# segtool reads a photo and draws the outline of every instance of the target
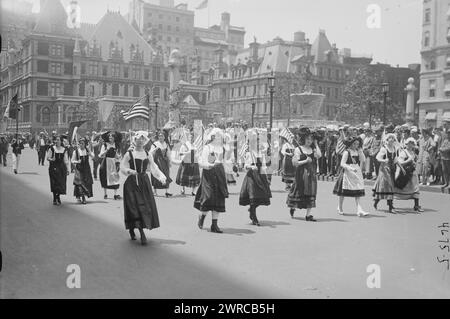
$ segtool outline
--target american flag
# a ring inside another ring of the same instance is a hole
[[[203,140],[204,128],[202,125],[202,134],[198,135],[194,142],[194,146],[197,150],[199,155],[200,154],[202,153],[203,145]]]
[[[239,156],[240,158],[244,158],[245,157],[245,153],[248,151],[249,147],[248,140],[246,140],[246,142],[240,147],[239,152]]]
[[[294,139],[294,135],[291,133],[289,129],[285,128],[284,128],[280,131],[279,136],[285,138],[288,142],[292,144]]]
[[[139,103],[134,104],[130,110],[128,111],[121,111],[122,116],[123,116],[126,121],[136,117],[142,117],[148,120],[149,116],[148,107],[138,102]]]

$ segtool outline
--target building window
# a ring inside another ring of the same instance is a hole
[[[37,81],[37,95],[44,96],[48,96],[48,82],[42,81]]]
[[[446,67],[449,68],[450,68],[450,55],[447,55],[446,60]]]
[[[450,80],[446,80],[444,90],[446,98],[450,98]]]
[[[45,42],[38,42],[38,46],[37,51],[38,55],[46,55],[46,57],[49,53],[49,44]]]
[[[56,97],[54,96],[60,95],[62,90],[61,89],[62,84],[60,83],[56,83],[52,82],[54,83],[50,83],[50,96]]]
[[[429,97],[435,97],[436,95],[436,81],[434,80],[429,80]]]
[[[336,79],[339,80],[340,78],[340,70],[337,70],[335,71],[336,75]]]
[[[144,72],[144,79],[147,80],[149,79],[149,69],[145,69]]]
[[[81,63],[81,73],[82,75],[86,74],[86,64],[85,63]]]
[[[179,22],[180,20],[180,18],[178,16],[175,18],[176,22]]]
[[[46,61],[38,60],[37,63],[37,70],[38,72],[42,72],[47,73],[48,71],[48,61]]]
[[[97,76],[98,74],[98,64],[97,62],[94,62],[90,63],[89,67],[90,71],[90,75],[92,75]]]
[[[161,31],[163,29],[163,25],[161,24],[159,24],[158,27]]]
[[[139,66],[133,66],[132,69],[132,78],[135,79],[140,79],[141,77],[141,72],[139,71],[141,71]]]
[[[168,31],[171,31],[171,25],[168,25],[167,28]]]
[[[153,81],[160,81],[161,77],[161,71],[160,67],[153,67],[152,76]]]
[[[169,35],[167,38],[168,43],[169,42],[171,42],[171,37]],[[169,51],[170,51],[170,50],[169,49]]]
[[[430,68],[431,70],[435,70],[436,68],[436,63],[433,59],[430,63]]]
[[[105,83],[103,83],[102,90],[102,95],[105,95],[103,96],[107,95],[107,84]]]
[[[427,30],[424,34],[424,46],[427,47],[430,45],[430,32],[428,31]]]
[[[328,79],[331,79],[332,70],[331,69],[327,69]]]
[[[115,77],[120,77],[120,65],[118,64],[113,64],[112,67],[112,76]],[[124,71],[125,73],[125,70]]]
[[[56,75],[60,75],[61,73],[61,64],[59,63],[51,63],[50,66],[50,73]]]
[[[130,68],[126,67],[124,69],[124,78],[128,78],[129,74],[129,69]]]
[[[128,96],[128,86],[126,83],[124,86],[124,96],[128,97],[126,96]]]
[[[335,93],[335,98],[338,99],[339,97],[339,89],[337,88],[334,89]]]
[[[73,67],[72,63],[64,63],[64,74],[69,75],[73,74],[72,73]]]
[[[115,96],[119,96],[119,84],[115,83],[112,86],[112,95]]]
[[[152,91],[153,97],[161,98],[160,97],[160,87],[153,87],[153,93]]]
[[[62,56],[62,53],[63,49],[62,45],[56,44],[54,44],[50,46],[50,54],[54,56]]]
[[[177,25],[175,28],[176,32],[179,32],[179,27]]]
[[[106,77],[107,75],[107,71],[108,67],[106,66],[102,66],[102,75]]]
[[[179,43],[179,38],[177,36],[175,39],[176,44],[177,43]]]
[[[424,16],[424,23],[430,23],[431,21],[431,9],[429,8],[428,7],[425,11]]]
[[[133,97],[139,97],[140,93],[140,89],[138,85],[134,85],[133,88]]]
[[[90,85],[90,95],[91,97],[95,96],[95,86],[94,85]]]
[[[79,85],[79,96],[85,96],[85,83],[83,82],[82,81]]]
[[[50,124],[50,109],[48,107],[44,107],[46,108],[43,108],[42,113],[42,124],[46,126]]]

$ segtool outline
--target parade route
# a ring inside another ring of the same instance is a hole
[[[438,227],[450,221],[450,196],[432,192],[421,192],[421,204],[425,212],[419,215],[412,212],[413,201],[394,202],[402,214],[388,215],[385,201],[379,204],[380,211],[374,211],[368,186],[362,204],[371,215],[366,218],[356,218],[354,202],[347,198],[344,204],[345,217],[337,214],[337,197],[332,194],[333,182],[318,182],[317,207],[312,212],[318,223],[306,223],[303,212],[296,211],[295,218],[291,219],[286,203],[286,192],[279,176],[274,176],[271,187],[273,195],[271,206],[257,209],[261,227],[251,226],[246,208],[238,205],[240,187],[244,173],[239,176],[237,186],[229,186],[230,196],[226,202],[227,212],[219,217],[219,225],[225,234],[214,234],[209,232],[211,217],[206,218],[204,231],[197,228],[198,211],[193,208],[193,196],[180,196],[180,187],[172,182],[170,191],[174,194],[173,198],[164,198],[162,190],[156,199],[161,227],[146,233],[149,241],[147,246],[131,241],[124,227],[122,202],[104,198],[99,180],[94,182],[94,198],[90,198],[87,205],[80,205],[73,196],[73,173],[68,178],[68,196],[61,196],[62,206],[53,206],[49,185],[48,164],[38,167],[36,151],[26,148],[23,153],[18,176],[14,175],[10,166],[0,168],[0,232],[0,245],[3,258],[3,268],[0,274],[1,298],[269,298],[450,298],[450,272],[445,264],[436,260],[444,254],[439,247],[442,236]],[[66,285],[67,265],[78,264],[81,270],[81,289],[69,289]],[[369,275],[367,267],[374,264],[381,267],[381,288],[369,289],[366,282]],[[175,179],[177,166],[172,166],[171,178]]]

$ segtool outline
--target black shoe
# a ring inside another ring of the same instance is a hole
[[[134,229],[130,229],[129,232],[131,240],[135,241],[136,240],[136,236],[134,232]]]
[[[166,192],[165,194],[166,198],[173,196],[172,194]]]
[[[192,192],[191,194],[192,196],[196,196],[196,193]]]
[[[85,205],[87,204],[85,196],[82,196],[82,198],[81,203]]]
[[[211,231],[211,232],[216,233],[223,233],[222,229],[221,231],[217,224],[217,220],[212,220]]]
[[[108,195],[104,195],[104,199],[108,199]]]
[[[114,200],[118,200],[122,198],[121,197],[120,195],[114,195]]]
[[[60,206],[61,205],[61,201],[59,196],[58,194],[56,201],[57,199],[57,205]]]
[[[53,205],[57,206],[55,205],[57,205],[57,201],[55,200],[53,200]]]
[[[308,215],[310,216],[306,216],[305,220],[309,222],[316,222],[317,220],[316,221],[312,215]]]
[[[295,209],[293,208],[291,208],[290,211],[290,215],[293,219],[294,215]]]
[[[14,170],[14,174],[18,174],[17,170],[15,168]]]
[[[377,210],[378,210],[377,206],[379,202],[380,201],[376,199],[375,201],[374,199],[374,204],[373,205],[376,211]]]
[[[206,215],[201,214],[199,217],[198,223],[198,227],[201,229],[203,229],[203,226]]]
[[[414,211],[418,213],[421,213],[425,211],[420,207],[422,206],[414,206]]]

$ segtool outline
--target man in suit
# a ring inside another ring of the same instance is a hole
[[[8,139],[7,141],[6,136],[2,135],[0,137],[0,166],[2,163],[5,168],[7,166],[7,162],[6,157],[8,152],[9,146]]]

